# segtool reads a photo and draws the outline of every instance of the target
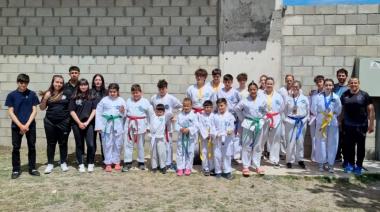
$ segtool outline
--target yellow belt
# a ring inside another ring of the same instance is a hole
[[[212,159],[213,155],[212,154],[213,145],[211,139],[210,133],[210,129],[208,130],[209,132],[209,138],[207,144],[207,148],[208,152],[207,157],[208,159]],[[205,158],[204,158],[201,147],[200,150],[200,158],[203,162]],[[199,143],[199,147],[203,146],[201,144],[201,142],[202,138],[201,140],[200,135],[198,141]]]
[[[320,130],[322,133],[322,135],[325,139],[327,136],[327,132],[326,134],[327,128],[331,122],[333,118],[333,112],[328,112],[330,113],[324,112],[321,113],[324,115],[324,116]]]

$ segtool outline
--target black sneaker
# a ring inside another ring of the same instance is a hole
[[[34,169],[32,170],[30,170],[29,173],[30,175],[35,176],[40,176],[40,172]]]
[[[138,164],[138,168],[141,170],[145,170],[145,164],[140,162]]]
[[[16,179],[20,177],[21,173],[22,172],[17,171],[13,171],[15,172],[12,172],[11,179]]]
[[[131,169],[132,165],[132,163],[125,163],[122,169],[122,172],[127,172]]]
[[[292,164],[291,163],[288,163],[286,164],[287,168],[290,168],[288,169],[292,168]]]
[[[219,179],[222,177],[221,173],[217,173],[219,174],[215,174],[215,176],[218,180]]]
[[[300,161],[298,162],[299,166],[303,169],[306,169],[306,167],[304,163],[304,161]]]
[[[231,173],[230,171],[230,173],[226,173],[224,174],[224,178],[229,179],[227,180],[232,180],[233,179],[233,175]]]
[[[274,168],[280,168],[280,164],[279,163],[275,163],[273,164]]]
[[[210,169],[210,176],[215,176],[216,175],[215,170],[216,169],[212,169],[211,171]]]
[[[204,176],[210,176],[210,171],[204,170],[203,172]]]
[[[167,172],[167,168],[165,167],[161,169],[161,173],[164,174],[168,173]]]
[[[151,171],[154,173],[158,172],[157,171],[157,168],[153,168]]]

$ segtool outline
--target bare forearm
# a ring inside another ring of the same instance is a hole
[[[33,109],[31,114],[26,124],[25,124],[28,128],[30,125],[30,124],[34,121],[37,114],[36,106],[33,106]]]

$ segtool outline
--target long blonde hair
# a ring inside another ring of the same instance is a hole
[[[63,84],[64,85],[64,79],[62,75],[54,75],[52,78],[51,83],[49,87],[46,91],[40,91],[39,94],[43,99],[44,97],[44,96],[49,90],[51,94],[51,97],[47,100],[50,102],[55,102],[61,99],[63,93],[64,87],[63,85],[62,87],[58,92],[55,92],[54,86],[53,84],[56,78],[58,78],[62,79]]]

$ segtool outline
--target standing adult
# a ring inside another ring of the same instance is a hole
[[[96,107],[103,97],[107,96],[107,90],[106,90],[104,77],[100,74],[95,74],[93,77],[92,82],[92,86],[90,92],[91,95],[94,100],[93,99],[95,106]],[[100,133],[96,131],[94,131],[94,137],[93,135],[94,143],[93,141],[94,147],[94,151],[96,155],[97,148],[97,144],[96,139],[97,141],[97,136],[99,133],[99,137],[101,150],[102,161],[104,161],[104,152],[102,142],[102,138]]]
[[[334,87],[333,92],[339,96],[339,99],[345,91],[349,89],[348,88],[345,84],[348,76],[348,72],[346,69],[342,68],[338,70],[337,69],[336,75],[338,82],[339,83],[334,84]],[[337,163],[342,161],[342,157],[343,151],[342,152],[343,139],[343,135],[342,124],[340,120],[339,125],[339,140],[337,153],[336,158]]]
[[[68,97],[71,98],[74,93],[76,90],[78,83],[80,72],[80,71],[79,67],[75,66],[71,66],[69,69],[69,74],[70,78],[69,80],[64,86],[65,93],[69,95]]]
[[[343,149],[345,164],[345,172],[349,173],[353,171],[357,175],[361,175],[362,172],[363,162],[365,155],[365,145],[366,133],[372,133],[374,130],[374,121],[375,113],[373,104],[371,99],[367,92],[360,90],[360,82],[358,78],[351,78],[349,82],[349,89],[342,94],[341,99],[343,107],[343,122],[344,144]],[[355,147],[357,148],[357,152],[355,152]],[[355,164],[355,155],[357,159]]]

